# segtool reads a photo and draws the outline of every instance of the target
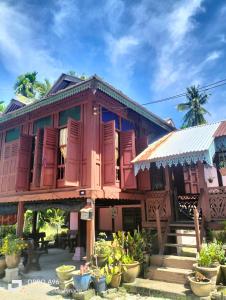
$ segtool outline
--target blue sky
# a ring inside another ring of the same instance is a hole
[[[17,76],[22,73],[35,70],[39,72],[39,79],[47,77],[52,81],[56,80],[60,73],[71,70],[88,75],[97,74],[138,102],[143,103],[184,92],[186,87],[192,84],[204,85],[226,78],[226,1],[222,0],[142,0],[138,1],[134,0],[82,0],[35,0],[31,1],[21,0],[14,1],[6,0],[0,0],[0,100],[8,101],[13,95],[13,85]],[[211,113],[209,121],[226,119],[226,85],[212,91],[207,108]],[[176,111],[176,104],[184,98],[158,104],[154,104],[147,106],[150,110],[164,118],[171,117],[175,120],[177,127],[181,124],[183,114]]]

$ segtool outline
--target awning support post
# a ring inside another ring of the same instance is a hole
[[[18,204],[17,219],[16,235],[19,237],[22,237],[23,235],[24,218],[24,202],[20,201]]]

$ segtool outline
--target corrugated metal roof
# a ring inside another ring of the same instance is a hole
[[[219,137],[226,136],[226,121],[222,121],[220,125],[216,131],[214,135],[214,137]]]
[[[178,156],[182,156],[187,154],[208,151],[210,147],[214,140],[214,135],[216,131],[219,127],[221,123],[217,122],[212,124],[197,126],[184,129],[172,132],[159,140],[151,144],[139,155],[132,161],[135,163],[146,161],[155,161],[172,157]]]

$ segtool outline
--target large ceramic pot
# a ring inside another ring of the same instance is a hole
[[[122,265],[124,270],[122,274],[122,278],[123,282],[127,283],[131,283],[135,281],[135,280],[138,276],[140,272],[140,263],[136,261],[134,263],[128,264],[124,264]]]
[[[7,268],[12,269],[12,268],[16,268],[19,265],[20,261],[20,255],[18,254],[13,254],[11,255],[5,255],[5,257]]]
[[[217,278],[220,266],[210,267],[204,267],[198,266],[197,262],[196,264],[193,264],[194,269],[202,274],[209,279],[210,279],[212,283],[216,285]]]
[[[67,281],[71,279],[73,275],[73,271],[75,271],[76,267],[72,265],[63,265],[65,266],[61,266],[57,268],[56,267],[56,272],[59,279],[59,280],[63,281]]]
[[[110,285],[112,288],[118,288],[120,286],[122,274],[120,272],[119,274],[115,274],[113,275],[111,280]]]
[[[91,275],[90,273],[86,273],[82,275],[79,273],[75,274],[75,271],[73,275],[73,276],[75,288],[76,290],[82,292],[80,291],[84,291],[88,290],[89,287],[91,282]]]
[[[205,297],[209,296],[210,292],[215,288],[215,285],[211,282],[210,278],[208,282],[199,282],[195,281],[195,278],[189,276],[188,279],[190,283],[191,289],[194,294],[199,297]]]

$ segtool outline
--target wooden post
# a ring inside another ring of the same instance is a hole
[[[171,187],[172,187],[171,181],[172,183],[171,173],[169,169],[169,166],[167,165],[164,170],[165,170],[165,189],[167,192],[167,197],[166,201],[167,201],[166,205],[167,209],[167,216],[171,218],[173,217],[172,215],[173,211],[172,208],[174,204],[173,202],[172,195],[172,191]]]
[[[86,257],[87,262],[89,261],[94,252],[95,234],[95,200],[89,199],[87,199],[87,203],[90,203],[93,211],[93,215],[92,220],[90,220],[86,221]]]
[[[194,219],[195,229],[196,241],[197,247],[197,251],[200,252],[201,248],[201,240],[200,235],[199,220],[199,214],[197,208],[195,208],[194,211]]]
[[[18,204],[17,219],[16,235],[19,237],[22,237],[23,235],[24,218],[24,202],[20,201]]]
[[[162,238],[161,226],[160,219],[159,209],[157,208],[155,212],[156,214],[156,219],[157,231],[158,237],[159,251],[161,251],[163,245]]]
[[[32,226],[32,234],[36,234],[37,228],[37,224],[38,212],[37,211],[33,211]]]
[[[210,221],[211,217],[210,216],[210,208],[208,190],[207,185],[205,179],[204,169],[204,165],[203,163],[199,161],[198,164],[198,168],[199,180],[200,192],[203,188],[201,203],[201,205],[202,213],[205,218],[205,219],[207,222]]]

